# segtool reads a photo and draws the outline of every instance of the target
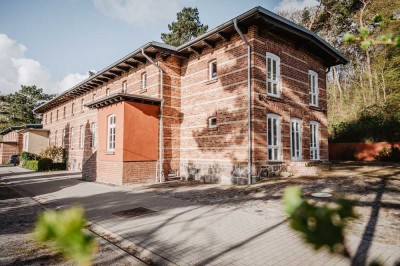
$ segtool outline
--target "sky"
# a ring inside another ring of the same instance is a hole
[[[46,93],[59,93],[68,89],[87,78],[89,70],[100,70],[109,65],[150,41],[161,41],[160,36],[162,32],[168,32],[167,25],[176,19],[176,14],[184,7],[198,7],[201,23],[209,25],[209,30],[256,6],[261,6],[274,12],[285,9],[293,10],[315,5],[317,0],[172,0],[0,0],[0,94],[5,94],[16,91],[23,85],[35,85],[42,88]]]

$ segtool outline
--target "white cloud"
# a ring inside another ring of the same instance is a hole
[[[180,6],[179,2],[189,5],[193,0],[189,1],[175,0],[92,0],[97,9],[108,17],[119,19],[133,25],[146,26],[155,24],[161,20],[170,20],[175,18]]]
[[[76,73],[67,75],[60,81],[53,79],[50,70],[45,67],[35,60],[26,57],[25,53],[28,49],[23,45],[18,43],[14,40],[10,39],[7,35],[0,33],[0,93],[5,94],[19,90],[21,85],[35,85],[41,88],[48,93],[57,93],[70,88],[74,85],[82,81],[88,77],[88,75]]]
[[[319,3],[318,2],[317,0],[282,0],[275,9],[275,11],[280,11],[287,10],[285,11],[299,10],[303,9],[306,7],[310,7],[315,6]]]

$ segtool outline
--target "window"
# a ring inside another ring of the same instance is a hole
[[[66,131],[64,128],[62,135],[62,147],[65,148],[65,143],[66,135]]]
[[[70,148],[73,149],[74,143],[74,129],[72,126],[71,131],[70,144]]]
[[[71,115],[74,115],[74,103],[72,103],[71,108]]]
[[[290,131],[291,151],[291,159],[295,161],[301,160],[302,156],[302,122],[301,120],[296,118],[292,118],[290,122]]]
[[[127,93],[127,81],[124,81],[122,84],[122,91],[123,93]]]
[[[320,156],[319,155],[319,123],[315,121],[311,121],[310,124],[310,159],[313,160],[319,160]]]
[[[91,146],[93,149],[96,145],[96,123],[92,123],[91,130]]]
[[[267,143],[268,161],[277,161],[281,160],[281,131],[280,116],[273,114],[268,114],[267,117]]]
[[[44,119],[44,124],[47,124],[47,114],[45,114]]]
[[[57,108],[56,115],[56,119],[58,122],[59,116],[59,110]]]
[[[82,99],[81,102],[81,112],[85,111],[84,110],[84,99]]]
[[[214,60],[209,63],[209,80],[212,80],[217,78],[217,60]]]
[[[28,133],[25,133],[23,139],[23,149],[24,151],[28,151],[28,145],[29,137]]]
[[[143,74],[142,72],[141,79],[141,90],[145,90],[147,86],[147,74],[145,71]]]
[[[96,97],[96,94],[94,92],[92,96],[92,101],[95,101]]]
[[[84,126],[80,126],[80,137],[79,146],[80,148],[84,148],[85,131],[85,130]]]
[[[266,56],[267,75],[266,79],[267,83],[267,94],[271,96],[278,97],[280,97],[281,90],[280,87],[280,58],[277,56],[271,53],[267,53]]]
[[[318,107],[318,74],[315,72],[311,70],[309,70],[308,75],[309,88],[310,100],[310,105]]]
[[[66,118],[66,106],[64,106],[63,109],[63,118]]]
[[[210,117],[208,119],[208,127],[211,128],[216,128],[217,126],[217,118],[214,116]]]
[[[114,115],[110,115],[108,118],[108,127],[107,144],[107,151],[115,151],[115,132],[116,120],[116,116]]]
[[[50,123],[52,123],[52,112],[50,112]]]
[[[108,87],[106,90],[106,96],[109,96],[110,94],[110,89]]]
[[[54,142],[54,146],[58,146],[58,138],[57,131],[55,131]]]

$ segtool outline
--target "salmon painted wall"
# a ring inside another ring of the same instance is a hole
[[[154,161],[158,159],[158,131],[159,121],[158,117],[159,111],[159,107],[153,105],[138,103],[125,102],[124,107],[124,134],[123,161]]]
[[[347,157],[354,154],[358,161],[372,161],[376,160],[375,157],[384,147],[389,148],[393,146],[400,147],[400,142],[376,142],[374,143],[329,143],[329,160],[347,160],[346,156]]]
[[[124,102],[120,102],[115,104],[109,105],[99,109],[98,110],[98,154],[100,161],[123,161],[123,145],[124,123]],[[108,121],[108,117],[112,114],[116,114],[116,119],[115,142],[115,152],[107,152],[107,139]]]
[[[98,109],[98,155],[100,161],[154,161],[158,159],[158,129],[159,121],[158,117],[159,107],[146,104],[125,102],[121,102]],[[107,152],[107,138],[108,116],[112,114],[116,114],[116,140],[114,152]]]

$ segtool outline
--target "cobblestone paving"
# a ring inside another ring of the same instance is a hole
[[[284,217],[279,215],[273,215],[268,218],[252,211],[248,211],[240,204],[235,205],[223,204],[219,202],[203,204],[199,202],[179,199],[169,196],[159,194],[146,188],[131,188],[113,187],[79,180],[80,174],[68,172],[38,173],[28,173],[19,168],[0,169],[0,177],[8,184],[28,193],[37,200],[51,207],[61,208],[73,204],[83,205],[89,220],[163,257],[165,261],[155,261],[160,264],[165,263],[184,265],[322,265],[349,265],[348,261],[340,257],[331,255],[326,252],[316,252],[304,244],[300,238],[289,228]],[[376,257],[386,265],[393,265],[400,256],[399,245],[389,245],[376,241],[371,237],[364,238],[364,233],[349,238],[349,246],[352,254],[357,254],[362,259],[370,261]],[[121,218],[111,213],[143,206],[156,212],[149,214],[131,218]],[[262,211],[280,214],[275,208],[282,207],[271,205],[271,209],[266,208]]]

